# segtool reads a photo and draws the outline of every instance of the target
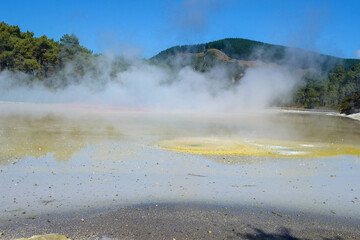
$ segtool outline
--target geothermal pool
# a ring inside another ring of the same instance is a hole
[[[275,110],[247,113],[220,113],[166,112],[89,106],[6,103],[0,103],[0,192],[0,224],[23,219],[33,219],[42,214],[53,214],[109,207],[118,207],[139,204],[181,203],[185,202],[285,208],[292,211],[358,219],[360,214],[360,121],[319,113],[288,113]]]

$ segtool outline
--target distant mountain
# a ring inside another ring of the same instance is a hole
[[[182,54],[196,54],[203,53],[210,49],[217,49],[233,59],[245,61],[253,61],[258,60],[269,63],[269,62],[283,65],[287,65],[291,67],[304,69],[309,68],[314,68],[321,71],[325,71],[330,69],[337,65],[341,65],[347,68],[349,68],[358,63],[360,63],[360,59],[346,59],[322,54],[302,49],[270,44],[241,38],[227,38],[220,40],[201,44],[177,46],[169,48],[152,57],[151,59],[161,62]]]
[[[223,66],[226,70],[227,78],[223,78],[224,81],[230,81],[230,84],[237,84],[245,74],[247,68],[264,65],[280,65],[294,71],[302,73],[303,84],[297,90],[288,106],[304,107],[309,108],[319,107],[330,108],[338,108],[343,101],[341,109],[347,109],[348,106],[354,105],[352,99],[357,99],[360,93],[360,59],[346,59],[297,48],[288,47],[244,39],[238,38],[229,38],[202,44],[177,46],[166,49],[150,59],[150,60],[156,64],[164,65],[173,69],[180,69],[186,66],[190,66],[195,70],[201,72],[209,72],[215,67]]]

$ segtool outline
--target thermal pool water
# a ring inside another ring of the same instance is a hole
[[[129,205],[151,203],[157,204],[182,202],[274,207],[287,209],[301,213],[312,213],[356,219],[360,217],[360,122],[340,117],[328,116],[323,113],[284,113],[274,110],[257,113],[223,113],[157,112],[99,107],[59,105],[0,103],[0,130],[0,224],[5,224],[23,219],[35,219],[41,215],[70,212],[107,207],[123,207]]]

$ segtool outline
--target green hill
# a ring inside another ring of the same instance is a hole
[[[288,105],[292,106],[312,108],[317,107],[334,108],[338,108],[343,101],[350,98],[360,93],[360,59],[346,59],[305,50],[238,38],[229,38],[202,44],[178,46],[168,48],[150,59],[158,63],[164,63],[173,68],[189,65],[195,70],[202,72],[210,71],[215,66],[225,66],[228,71],[228,80],[231,79],[233,84],[238,83],[245,74],[247,68],[253,67],[256,60],[265,64],[277,64],[295,70],[302,70],[303,74],[303,83],[293,95],[293,101]]]
[[[296,68],[316,68],[323,71],[329,70],[336,65],[341,65],[347,68],[349,68],[358,63],[360,63],[360,59],[346,59],[322,54],[297,48],[294,48],[271,44],[240,38],[227,38],[220,40],[201,44],[177,46],[169,48],[152,57],[153,60],[159,61],[163,61],[179,54],[194,54],[203,52],[210,49],[216,49],[221,51],[231,58],[239,60],[251,61],[258,60],[266,62],[271,62],[283,65],[289,65]]]

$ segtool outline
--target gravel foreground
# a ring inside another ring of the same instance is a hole
[[[269,208],[209,205],[199,204],[150,204],[113,209],[102,209],[91,212],[76,212],[53,216],[49,215],[28,219],[13,221],[1,225],[0,229],[1,239],[8,239],[29,238],[34,235],[40,235],[54,233],[64,235],[70,239],[101,239],[105,240],[116,239],[248,239],[360,239],[360,221],[337,216],[320,216],[298,212],[291,212],[281,211]],[[45,240],[54,238],[38,238]]]

